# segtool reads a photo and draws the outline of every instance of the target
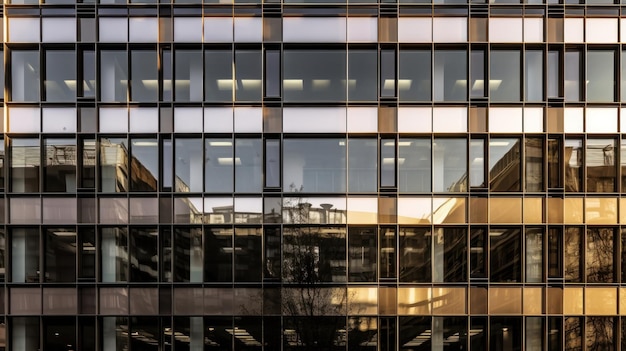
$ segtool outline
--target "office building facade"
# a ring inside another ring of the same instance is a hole
[[[626,140],[621,136],[626,130],[626,48],[626,25],[621,6],[603,0],[527,1],[356,1],[169,1],[15,0],[2,5],[3,111],[0,193],[0,349],[23,351],[226,350],[448,350],[581,350],[626,350],[626,223]]]

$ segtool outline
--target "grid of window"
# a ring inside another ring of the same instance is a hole
[[[356,1],[304,0],[268,1],[130,1],[16,0],[2,5],[0,72],[3,123],[0,154],[0,350],[190,350],[502,350],[626,350],[626,196],[626,48],[626,23],[618,3],[606,0],[572,1]]]

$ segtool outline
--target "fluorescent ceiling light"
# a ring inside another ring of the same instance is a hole
[[[484,80],[476,79],[472,86],[472,90],[483,90],[484,88]]]
[[[392,79],[385,79],[383,86],[383,89],[386,90],[391,90],[395,89],[395,81]]]
[[[312,82],[313,88],[316,89],[322,90],[323,89],[327,89],[330,85],[330,80],[328,79],[313,79]]]
[[[412,84],[412,80],[410,79],[398,79],[398,89],[401,90],[408,90],[410,89]]]
[[[76,80],[64,80],[65,85],[70,89],[73,90],[75,89],[77,84],[76,85]]]
[[[219,90],[232,90],[233,88],[233,80],[231,79],[218,79],[217,81],[217,85]]]
[[[462,87],[463,87],[463,88],[467,86],[467,81],[464,79],[460,79],[462,80],[456,80],[455,85],[455,86]]]
[[[490,141],[489,144],[491,146],[502,146],[500,147],[509,146],[510,144],[510,142],[508,141]]]
[[[232,165],[233,163],[233,158],[229,157],[219,157],[218,160],[218,164],[223,165]],[[241,165],[241,161],[239,157],[236,157],[234,161],[236,165]]]
[[[157,89],[158,87],[158,80],[156,79],[143,79],[145,80],[141,80],[142,84],[147,88],[152,89]]]
[[[209,144],[211,146],[232,146],[232,142],[230,141],[210,141]]]
[[[303,90],[303,80],[299,79],[284,79],[283,81],[283,85],[286,90]]]
[[[497,90],[501,84],[502,82],[502,80],[489,80],[490,88],[490,90]]]
[[[134,146],[158,146],[158,143],[155,141],[135,141],[131,144]]]
[[[257,89],[261,88],[261,83],[263,82],[259,79],[242,79],[241,82],[242,87],[247,90],[250,89],[250,90]]]

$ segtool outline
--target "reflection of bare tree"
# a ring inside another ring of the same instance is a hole
[[[285,350],[332,350],[345,348],[347,336],[346,315],[349,296],[345,286],[339,287],[327,284],[334,282],[345,282],[346,272],[345,261],[345,242],[342,246],[341,241],[345,241],[345,230],[338,228],[316,227],[309,225],[309,213],[311,205],[298,196],[294,200],[286,202],[283,207],[284,215],[289,217],[294,226],[285,228],[283,234],[283,262],[282,279],[283,283],[281,308],[284,317],[283,340]]]
[[[587,229],[587,277],[587,281],[592,283],[597,282],[614,282],[614,269],[613,264],[614,246],[613,242],[614,232],[613,228],[594,228],[592,227]]]
[[[614,320],[610,317],[587,317],[586,328],[586,351],[611,351],[615,349],[614,342],[613,327],[614,329]]]

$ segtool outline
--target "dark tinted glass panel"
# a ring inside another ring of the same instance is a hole
[[[11,335],[12,347],[21,349],[25,351],[36,351],[40,350],[39,340],[40,342],[39,317],[15,317],[11,319]]]
[[[128,280],[128,233],[126,228],[122,227],[120,228],[102,228],[100,234],[101,282],[119,282]]]
[[[490,187],[492,191],[519,191],[521,187],[520,176],[520,143],[519,139],[496,139],[492,138],[489,143],[489,167]]]
[[[431,50],[401,50],[399,53],[399,72],[397,88],[398,92],[399,101],[429,101],[431,98]]]
[[[558,228],[548,228],[548,239],[547,243],[548,247],[548,254],[547,258],[548,270],[548,278],[558,278],[563,277],[563,268],[564,264],[563,249],[563,234],[562,228],[556,227]]]
[[[520,228],[491,228],[489,233],[490,241],[490,275],[491,281],[502,282],[517,282],[521,281],[521,251]]]
[[[126,139],[118,138],[100,138],[100,187],[102,192],[123,192],[128,190],[128,160],[129,154],[128,143]]]
[[[583,328],[583,318],[579,317],[565,317],[564,322],[563,331],[565,336],[564,345],[564,350],[569,351],[582,350],[583,344],[582,340]]]
[[[520,52],[516,50],[495,50],[491,52],[490,63],[490,80],[489,84],[490,96],[492,101],[520,101],[521,96],[520,91],[521,83],[520,66]]]
[[[433,275],[433,282],[461,282],[467,280],[467,229],[461,228],[436,228],[434,232],[435,237],[433,239],[434,244],[433,248],[434,252]]]
[[[233,192],[233,164],[238,162],[233,157],[233,143],[231,139],[205,139],[205,146],[205,192]],[[241,158],[239,162],[241,165]]]
[[[432,256],[432,234],[429,228],[400,228],[399,249],[402,254],[400,256],[400,282],[430,282],[432,279],[431,254]]]
[[[467,54],[465,50],[435,50],[434,71],[434,101],[462,101],[467,100]]]
[[[11,54],[11,99],[14,101],[35,101],[39,100],[39,82],[40,76],[39,51],[27,51],[13,50]]]
[[[588,139],[586,147],[585,159],[587,171],[587,192],[611,192],[615,191],[616,185],[616,173],[615,140],[609,139]]]
[[[614,326],[616,321],[613,317],[587,317],[585,335],[586,333],[586,342],[587,350],[598,350],[611,351],[615,350],[615,335],[616,331]]]
[[[75,346],[77,341],[76,334],[76,323],[75,318],[69,317],[47,317],[43,319],[44,329],[43,334],[44,340],[43,347],[47,350],[59,351],[62,350],[67,350],[69,345]]]
[[[283,89],[284,97],[285,101],[313,101],[317,102],[326,101],[346,101],[346,50],[285,50],[283,58],[283,74],[284,72]]]
[[[19,283],[30,282],[38,283],[40,279],[39,256],[39,229],[14,228],[11,232],[11,248],[12,252],[11,259],[11,282],[21,282]]]
[[[127,52],[120,50],[109,50],[105,51],[101,51],[100,62],[100,97],[102,101],[113,101],[122,102],[127,101],[128,64],[127,59]]]
[[[487,246],[486,229],[482,228],[471,228],[470,241],[470,278],[487,278]]]
[[[342,282],[346,280],[347,267],[346,262],[346,234],[344,228],[333,228],[299,227],[297,228],[285,228],[283,235],[283,260],[283,280],[287,282],[300,283],[329,282]]]
[[[40,152],[39,141],[36,139],[13,139],[11,150],[11,190],[14,192],[35,192],[39,191],[39,182]]]
[[[431,317],[400,317],[399,322],[399,332],[400,330],[399,338],[402,345],[401,350],[411,350],[418,347],[428,350],[434,347],[433,342],[435,330],[431,329]],[[386,349],[386,347],[385,350],[394,350],[395,348]]]
[[[525,239],[525,282],[542,282],[544,274],[543,273],[543,261],[543,229],[537,228],[526,228]]]
[[[548,188],[562,188],[562,182],[561,184],[563,170],[562,161],[563,160],[561,147],[562,147],[562,139],[548,139],[547,161],[548,173]]]
[[[266,227],[264,230],[264,271],[263,276],[265,281],[279,281],[281,277],[281,252],[282,252],[280,228]]]
[[[522,345],[522,317],[492,317],[490,321],[490,349],[500,350],[519,351],[523,350]]]
[[[402,192],[429,192],[431,189],[431,143],[430,139],[400,139],[398,150],[398,158],[405,160],[399,166],[399,190]]]
[[[376,51],[370,50],[350,50],[348,53],[348,99],[351,101],[375,101],[377,98],[377,55]],[[395,60],[392,68],[395,73]]]
[[[235,228],[235,246],[234,250],[235,254],[235,260],[234,264],[235,270],[235,281],[242,282],[260,282],[262,275],[262,256],[263,258],[261,228]]]
[[[219,50],[207,50],[204,57],[205,69],[205,78],[204,82],[205,90],[205,101],[213,102],[228,101],[232,101],[234,92],[233,71],[233,56],[231,51]]]
[[[159,317],[131,317],[131,328],[130,332],[131,338],[131,349],[137,350],[154,351],[159,351],[159,336],[160,332]]]
[[[132,228],[130,234],[130,273],[131,281],[140,282],[154,282],[158,280],[158,263],[159,259],[157,246],[158,244],[158,230],[155,228]]]
[[[379,231],[379,276],[381,279],[386,278],[395,278],[397,275],[397,255],[396,257],[397,249],[397,241],[395,228],[381,228]]]
[[[46,229],[46,239],[45,248],[46,252],[45,263],[45,280],[48,282],[72,282],[76,280],[76,233],[74,229],[58,228]]]
[[[284,143],[283,158],[283,191],[322,192],[346,192],[346,154],[345,139],[285,139]]]
[[[543,101],[544,74],[543,69],[543,51],[539,50],[526,50],[525,55],[525,101]]]
[[[615,281],[614,256],[614,228],[587,228],[586,259],[586,268],[587,282],[592,283],[609,283]]]
[[[235,53],[235,74],[236,80],[235,95],[236,101],[260,101],[262,98],[262,54],[260,50],[237,50]]]
[[[564,276],[567,281],[574,282],[578,282],[582,281],[582,270],[583,266],[582,261],[583,257],[582,246],[583,235],[582,228],[576,227],[566,227],[564,235]]]
[[[174,261],[174,282],[201,282],[203,278],[202,271],[203,261],[202,230],[199,228],[175,228],[173,241],[174,251],[173,259]]]
[[[434,153],[433,154],[434,173],[433,180],[433,190],[436,192],[458,192],[467,190],[467,170],[466,166],[467,162],[467,143],[466,139],[446,139],[436,138],[433,144]]]
[[[46,66],[45,93],[46,101],[62,101],[67,102],[74,101],[76,96],[76,56],[75,51],[48,50],[45,54]]]
[[[543,142],[544,142],[542,138],[525,138],[525,191],[535,191],[533,192],[543,191],[544,187],[543,186],[544,170],[543,166],[544,162]]]
[[[174,79],[175,101],[201,101],[203,97],[203,74],[202,51],[198,50],[175,50],[175,56]],[[229,65],[227,74],[233,71]],[[213,82],[213,88],[216,88],[217,82]],[[228,92],[232,94],[232,89]]]
[[[348,269],[349,281],[362,282],[376,282],[377,245],[376,228],[350,228],[348,234]]]
[[[615,52],[611,51],[591,50],[587,52],[587,75],[586,77],[587,101],[594,102],[610,102],[615,101]]]
[[[158,59],[156,51],[142,50],[131,51],[131,100],[136,101],[156,101],[158,98]]]
[[[84,280],[91,281],[95,280],[96,274],[96,242],[95,231],[90,228],[81,228],[78,233],[79,256],[78,267],[78,276],[80,280]]]
[[[232,281],[233,239],[233,230],[228,228],[213,228],[215,229],[205,228],[205,281],[210,282],[228,282]]]
[[[348,141],[348,192],[373,192],[377,191],[377,141],[374,139],[362,139],[350,138]]]
[[[72,192],[76,191],[76,158],[75,156],[77,151],[75,139],[45,139],[45,150],[46,164],[44,170],[45,190],[55,192]]]

